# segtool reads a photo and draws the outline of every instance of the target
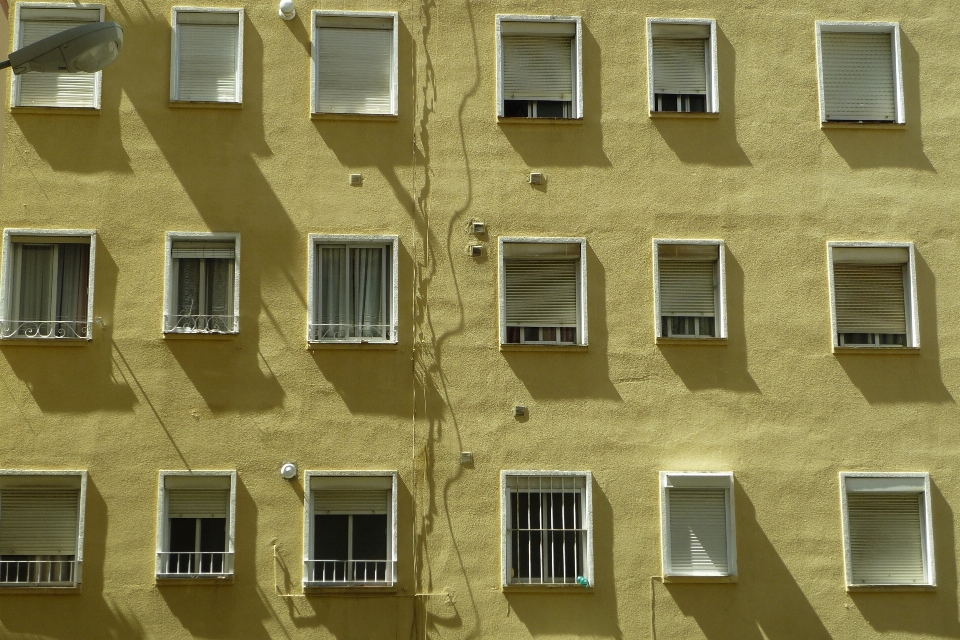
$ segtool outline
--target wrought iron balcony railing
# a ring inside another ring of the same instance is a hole
[[[192,314],[180,315],[164,314],[164,331],[174,333],[232,333],[236,331],[236,318],[232,315],[198,315]]]
[[[52,320],[36,320],[0,319],[0,338],[62,339],[87,339],[90,335],[90,323],[86,320],[74,321]]]
[[[309,340],[318,342],[323,341],[348,341],[352,342],[361,341],[379,342],[391,340],[392,325],[382,324],[334,324],[308,323],[308,330]]]

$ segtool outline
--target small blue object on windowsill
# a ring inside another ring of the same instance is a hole
[[[589,581],[583,576],[578,576],[576,580],[577,584],[584,587],[589,587],[590,585]]]

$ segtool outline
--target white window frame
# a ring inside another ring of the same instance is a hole
[[[167,232],[165,249],[164,298],[164,308],[162,326],[163,334],[183,334],[234,335],[239,333],[240,327],[240,265],[241,251],[240,234],[232,232]],[[173,244],[179,241],[234,241],[234,251],[233,306],[232,316],[234,329],[230,331],[192,331],[181,329],[168,329],[167,317],[176,315],[177,299],[177,282],[172,254]]]
[[[655,110],[656,100],[654,84],[653,25],[658,24],[696,25],[709,26],[710,34],[707,45],[707,54],[705,58],[705,69],[708,92],[706,98],[706,114],[719,114],[719,94],[717,48],[717,27],[715,19],[684,18],[647,18],[647,50],[648,92],[649,112],[656,117],[665,116],[672,116],[688,112],[664,112]]]
[[[94,318],[93,314],[94,306],[95,259],[97,234],[96,230],[62,230],[6,228],[3,235],[3,258],[2,275],[0,275],[0,340],[33,342],[51,340],[83,343],[92,340]],[[8,323],[19,323],[19,319],[10,317],[15,307],[14,296],[16,285],[14,281],[15,267],[14,263],[15,255],[12,236],[32,236],[48,238],[52,244],[56,244],[56,238],[71,237],[88,237],[90,246],[89,261],[86,337],[40,337],[18,336],[16,326],[11,334]]]
[[[592,506],[592,471],[542,470],[502,470],[500,479],[501,517],[501,585],[503,590],[533,590],[545,588],[552,589],[577,589],[592,588],[595,584],[593,511]],[[509,573],[510,567],[510,515],[509,511],[510,499],[510,490],[507,479],[512,476],[553,477],[580,477],[584,479],[583,508],[582,518],[585,530],[583,556],[584,577],[588,581],[587,585],[572,583],[529,583],[511,582]]]
[[[659,475],[660,493],[662,570],[664,578],[673,581],[728,582],[737,580],[736,527],[734,496],[734,477],[732,472],[691,472],[661,471]],[[674,573],[671,566],[670,502],[668,496],[668,491],[674,488],[680,489],[695,488],[722,488],[725,492],[725,506],[728,574],[707,573]]]
[[[363,470],[323,471],[305,471],[303,534],[303,569],[302,582],[304,590],[322,590],[335,588],[358,589],[393,588],[397,582],[397,532],[398,472],[394,470]],[[314,551],[313,529],[314,511],[313,479],[332,478],[369,478],[371,477],[389,478],[391,482],[391,494],[388,503],[389,510],[387,520],[390,530],[387,540],[389,546],[387,550],[387,565],[386,580],[382,582],[322,582],[308,581],[307,563],[313,559]]]
[[[389,114],[357,114],[337,113],[332,115],[364,117],[374,118],[388,116],[397,116],[399,101],[398,96],[399,74],[398,68],[399,50],[398,42],[399,22],[398,12],[352,11],[324,10],[313,10],[311,17],[311,60],[310,83],[310,101],[311,115],[321,115],[327,113],[318,110],[317,91],[317,81],[319,70],[319,42],[317,20],[323,17],[367,18],[392,19],[393,23],[392,31],[391,64],[391,110]]]
[[[696,343],[697,341],[724,340],[728,338],[726,277],[725,272],[725,244],[724,240],[706,239],[663,239],[653,238],[653,268],[655,327],[655,336],[658,340],[665,339]],[[716,336],[694,337],[670,337],[663,335],[661,312],[660,279],[659,266],[659,249],[661,245],[689,245],[712,246],[718,247],[719,256],[716,264],[718,284],[716,304],[717,313],[715,319]]]
[[[243,101],[243,75],[244,61],[243,57],[244,43],[244,8],[225,8],[182,6],[174,6],[172,10],[170,101],[178,104],[241,105]],[[238,20],[237,65],[235,73],[237,88],[237,101],[195,101],[179,99],[179,30],[178,13],[238,14]]]
[[[233,470],[161,470],[159,474],[156,553],[155,558],[155,576],[158,581],[184,580],[194,582],[210,579],[217,580],[232,579],[234,572],[236,505],[237,472]],[[163,571],[163,554],[169,551],[168,498],[165,480],[169,477],[214,478],[226,477],[230,479],[230,486],[227,509],[227,529],[226,552],[224,556],[222,573],[200,574],[171,574]]]
[[[308,234],[308,293],[306,339],[308,344],[364,344],[368,343],[385,344],[398,344],[398,306],[399,286],[398,282],[399,250],[399,236],[395,235],[318,234]],[[391,249],[391,282],[385,284],[391,297],[388,305],[390,316],[389,324],[391,333],[390,339],[385,340],[365,338],[327,339],[313,339],[311,327],[316,321],[320,301],[316,299],[316,269],[317,247],[323,244],[370,245],[389,245]]]
[[[571,68],[573,79],[572,113],[570,118],[565,118],[561,120],[583,120],[583,86],[582,63],[582,17],[576,16],[497,14],[495,23],[496,35],[497,70],[497,90],[498,118],[504,118],[503,61],[503,50],[501,26],[502,22],[535,23],[571,23],[575,25],[576,33],[572,53]],[[522,121],[533,121],[552,122],[558,119],[523,118]]]
[[[522,343],[528,346],[536,347],[545,346],[558,346],[567,348],[580,346],[584,347],[588,346],[587,285],[587,268],[586,237],[574,237],[570,238],[554,237],[502,236],[498,238],[498,251],[499,257],[498,270],[499,325],[500,345],[508,348],[520,346],[514,343],[507,343],[506,306],[506,280],[503,248],[506,243],[580,244],[580,251],[577,289],[578,299],[578,314],[577,343],[572,345],[568,344],[559,345],[530,343]]]
[[[824,87],[822,41],[821,36],[823,32],[881,33],[888,33],[892,34],[893,65],[894,69],[896,116],[892,124],[905,124],[905,113],[900,30],[900,24],[896,22],[861,22],[839,21],[816,21],[816,36],[818,76],[820,119],[822,124],[834,123],[852,125],[856,125],[859,121],[832,121],[825,119],[826,111]]]
[[[38,9],[53,9],[70,10],[74,9],[99,10],[100,14],[99,22],[105,22],[105,4],[80,4],[37,2],[18,2],[15,7],[15,28],[13,32],[13,45],[12,50],[16,50],[22,47],[21,24],[21,9],[25,8]],[[101,107],[102,81],[102,71],[98,71],[95,76],[94,106],[90,107],[20,106],[20,80],[22,76],[11,73],[11,106],[16,109],[35,109],[44,110],[48,109],[70,111],[99,111]]]
[[[930,475],[926,472],[840,472],[840,490],[846,587],[848,591],[878,588],[911,590],[936,587],[936,574],[930,482]],[[849,485],[859,485],[859,491],[883,493],[922,493],[924,497],[924,506],[921,518],[924,572],[926,579],[923,584],[910,585],[906,584],[880,585],[853,583],[852,548],[851,550],[848,509],[848,494],[851,490]]]
[[[829,241],[827,245],[832,341],[834,351],[851,350],[861,350],[867,352],[888,353],[909,350],[916,350],[920,348],[920,340],[916,275],[915,251],[914,242],[871,242],[849,241]],[[905,313],[907,324],[907,346],[889,348],[867,345],[840,345],[838,336],[833,248],[892,248],[908,249],[908,273],[904,280],[905,296]]]
[[[4,480],[8,478],[22,479],[34,477],[41,480],[36,486],[44,486],[42,479],[60,477],[79,477],[80,487],[79,491],[77,545],[77,550],[75,558],[74,581],[72,586],[47,587],[42,584],[35,586],[24,586],[0,587],[0,593],[6,590],[19,589],[40,590],[58,592],[78,590],[82,583],[83,549],[85,526],[85,508],[86,504],[88,472],[84,470],[24,470],[2,469],[0,473],[0,485],[4,485]],[[34,486],[25,483],[20,486]],[[2,514],[2,504],[0,504],[0,514]]]

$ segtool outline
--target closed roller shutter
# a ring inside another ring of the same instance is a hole
[[[869,493],[849,493],[847,498],[852,577],[854,584],[916,584],[925,583],[921,518],[922,494],[913,493],[893,494]]]
[[[321,514],[336,513],[347,514],[351,513],[356,514],[370,513],[383,514],[388,512],[389,491],[374,489],[343,489],[341,490],[320,490],[314,491],[314,514]]]
[[[218,489],[167,489],[168,507],[168,516],[172,518],[227,518],[229,491]]]
[[[506,324],[512,326],[541,326],[554,327],[558,326],[575,327],[578,319],[577,282],[578,261],[572,260],[554,260],[524,259],[505,261],[505,298]]]
[[[902,265],[875,265],[834,263],[835,308],[838,333],[873,333],[906,334],[905,299]]]
[[[503,35],[502,39],[503,97],[508,100],[533,100],[572,101],[573,92],[572,51],[573,38],[567,36],[544,35]]]
[[[319,27],[317,31],[317,60],[316,98],[317,112],[326,113],[393,114],[392,94],[393,40],[392,29],[370,29]]]
[[[701,316],[715,316],[716,308],[715,263],[702,261],[669,261],[661,260],[659,264],[660,296],[661,315]]]
[[[233,259],[235,256],[235,243],[232,241],[221,242],[217,241],[174,241],[172,244],[172,257],[176,259],[180,258],[189,259],[215,258],[224,259]]]
[[[49,73],[31,72],[16,77],[19,84],[19,95],[18,106],[92,108],[97,108],[97,73]],[[70,28],[91,22],[99,22],[99,11],[76,11],[78,19],[68,19],[69,12],[60,10],[54,15],[61,18],[56,20],[35,19],[43,15],[38,8],[30,12],[35,18],[21,20],[20,45],[22,47]]]
[[[79,500],[79,490],[66,488],[17,488],[0,491],[0,555],[76,555],[77,551]]]
[[[707,94],[706,61],[706,39],[674,39],[654,38],[653,43],[654,69],[654,89],[655,93],[678,94]]]
[[[179,56],[177,100],[201,102],[239,102],[238,63],[239,13],[227,13],[179,12],[178,17],[178,38]]]
[[[670,573],[678,575],[728,575],[726,516],[726,491],[722,489],[670,489],[668,493],[669,499],[670,557]]]
[[[896,121],[896,87],[892,46],[892,33],[822,32],[821,37],[824,107],[824,119],[828,121]]]

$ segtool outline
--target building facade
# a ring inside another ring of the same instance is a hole
[[[98,75],[8,74],[0,206],[4,232],[0,302],[0,626],[4,638],[511,638],[720,639],[960,637],[954,510],[960,503],[956,436],[960,346],[956,209],[960,208],[957,28],[948,3],[818,1],[806,4],[553,2],[330,2],[239,6],[214,0],[204,5],[13,3],[9,15],[11,49],[85,21],[116,20],[126,38],[118,60]]]

